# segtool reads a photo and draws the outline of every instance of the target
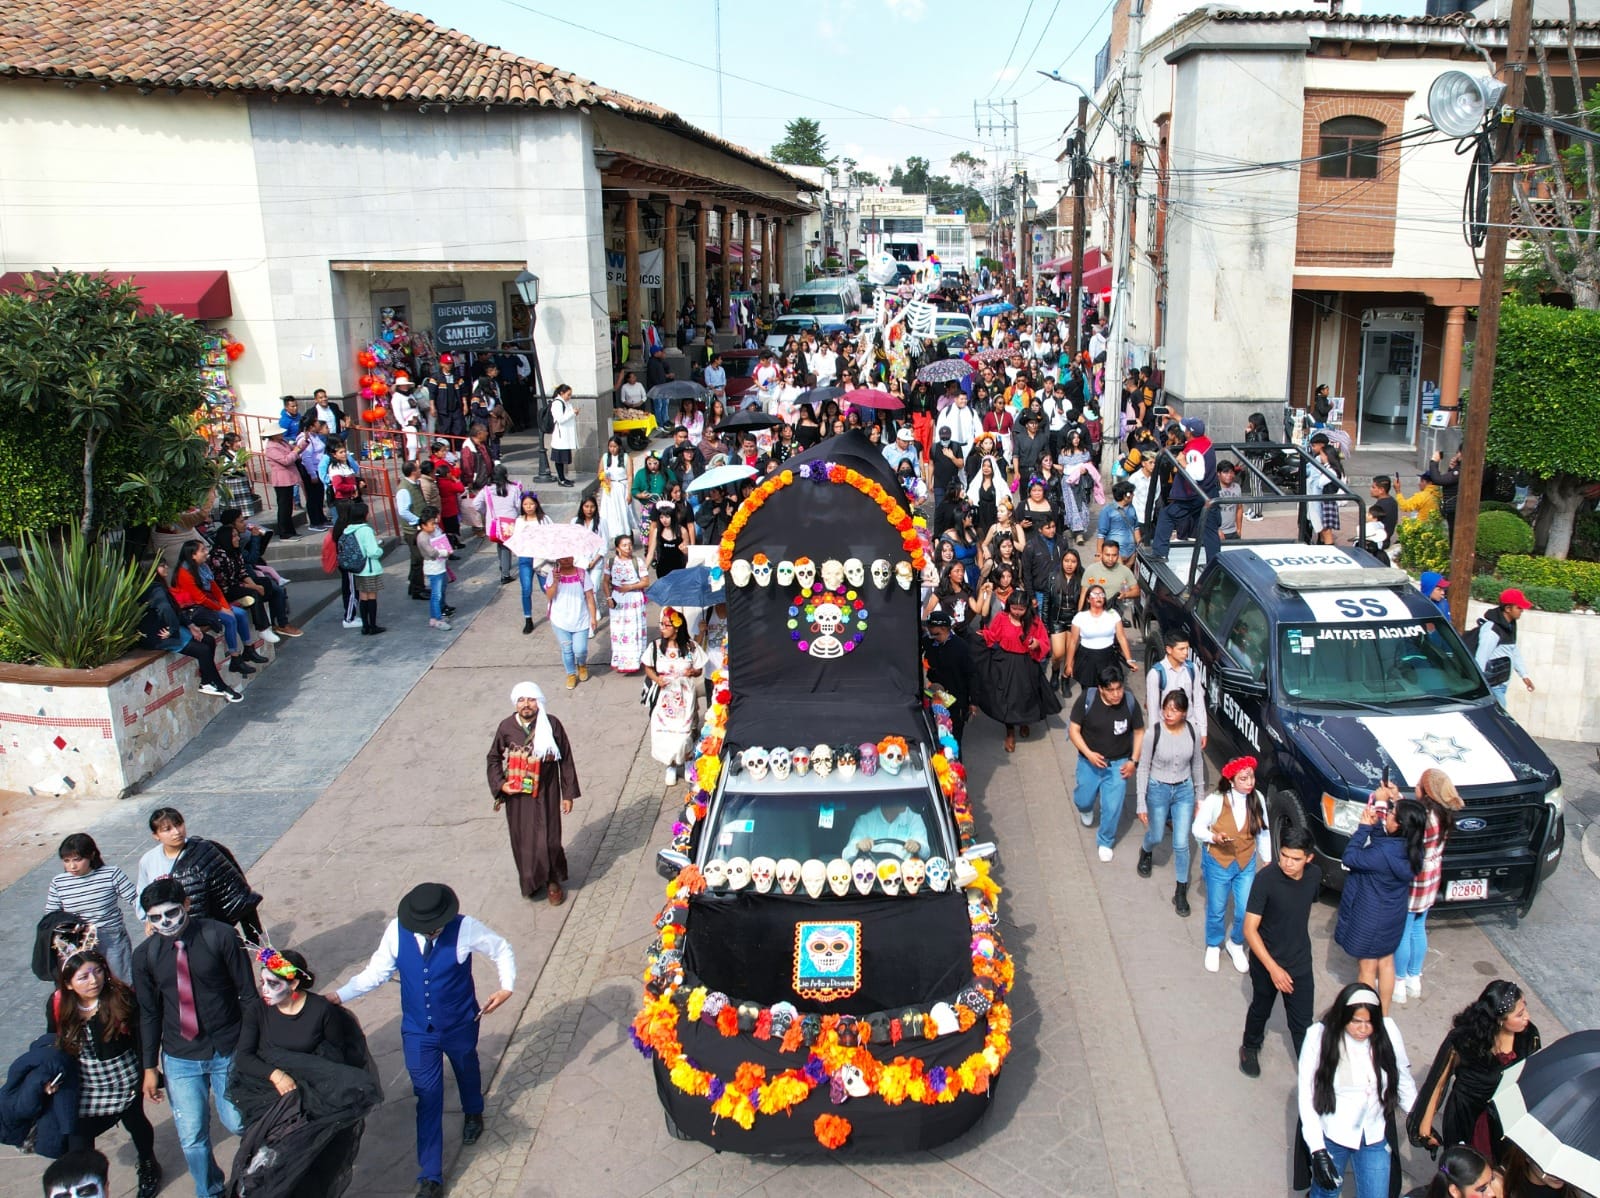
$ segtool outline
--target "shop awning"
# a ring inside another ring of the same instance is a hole
[[[1047,261],[1039,268],[1041,273],[1071,272],[1073,261],[1071,254],[1067,254]],[[1084,266],[1086,277],[1092,277],[1091,272],[1103,265],[1103,254],[1099,248],[1087,248],[1084,252]]]
[[[139,288],[145,309],[160,309],[197,320],[223,319],[232,316],[227,270],[200,270],[196,271],[107,271],[103,273],[116,282],[130,281]],[[10,272],[0,276],[0,291],[13,292],[23,289],[23,275],[47,273],[41,270],[29,272]]]
[[[743,249],[741,244],[736,241],[731,244],[729,262],[743,262]],[[708,244],[706,252],[708,258],[720,258],[720,248],[714,244]],[[751,248],[752,259],[756,260],[762,258],[762,248],[754,243]]]

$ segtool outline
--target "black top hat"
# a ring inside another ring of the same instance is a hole
[[[460,903],[457,895],[448,885],[437,883],[424,883],[415,887],[403,897],[398,906],[397,917],[401,927],[413,933],[426,935],[440,931],[460,913]]]

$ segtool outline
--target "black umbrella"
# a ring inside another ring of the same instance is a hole
[[[842,387],[829,385],[810,389],[797,396],[794,404],[811,404],[817,407],[829,400],[838,400],[846,393],[846,389]]]
[[[1564,1037],[1504,1070],[1493,1099],[1506,1137],[1516,1143],[1544,1171],[1588,1193],[1600,1193],[1600,1030],[1585,1030]]]
[[[709,394],[708,389],[701,384],[692,380],[675,380],[652,387],[647,394],[651,400],[675,400],[690,399],[703,402]]]
[[[772,428],[779,426],[783,423],[781,419],[756,409],[748,409],[737,413],[715,426],[714,432],[736,432]]]

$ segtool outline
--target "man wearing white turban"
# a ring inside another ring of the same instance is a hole
[[[516,711],[499,724],[487,757],[487,780],[496,810],[505,807],[512,850],[523,896],[532,899],[548,886],[548,900],[553,906],[563,903],[568,872],[561,836],[561,815],[571,813],[574,801],[581,793],[569,741],[561,723],[545,711],[545,696],[537,683],[521,682],[510,693]]]

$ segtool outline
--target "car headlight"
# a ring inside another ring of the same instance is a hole
[[[1322,797],[1322,809],[1325,823],[1330,830],[1347,835],[1353,835],[1359,826],[1361,816],[1367,805],[1361,801],[1339,799],[1332,795],[1325,793]]]
[[[1555,814],[1560,815],[1564,809],[1564,798],[1563,787],[1559,785],[1545,793],[1544,802],[1552,807]]]

